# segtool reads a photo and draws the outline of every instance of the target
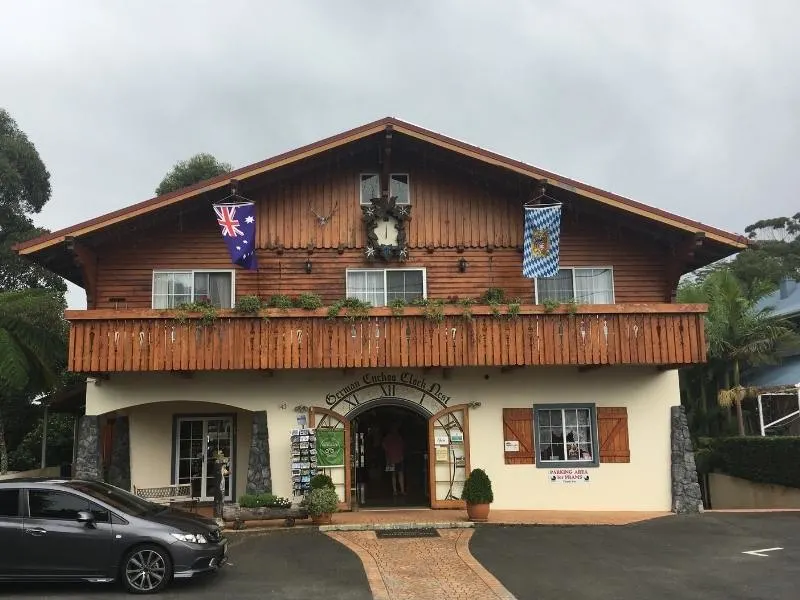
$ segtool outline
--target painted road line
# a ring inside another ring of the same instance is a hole
[[[756,556],[767,557],[768,555],[763,553],[782,550],[784,549],[781,547],[775,547],[771,548],[756,550],[742,552],[743,554],[747,554]]]

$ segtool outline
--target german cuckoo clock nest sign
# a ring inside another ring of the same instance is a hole
[[[406,226],[410,218],[410,206],[396,203],[396,197],[389,197],[384,195],[380,198],[373,198],[370,204],[362,206],[362,216],[365,226],[367,238],[365,250],[365,256],[370,262],[380,258],[385,261],[396,260],[403,262],[408,259],[407,234]]]

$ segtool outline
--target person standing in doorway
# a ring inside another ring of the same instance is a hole
[[[397,496],[399,488],[399,494],[405,496],[405,488],[403,467],[405,448],[404,441],[399,431],[399,425],[395,422],[391,428],[390,432],[385,436],[382,443],[386,459],[386,471],[390,473],[392,483],[393,495]]]

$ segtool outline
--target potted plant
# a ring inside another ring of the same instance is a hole
[[[483,469],[474,469],[466,479],[462,493],[462,498],[466,503],[468,517],[470,521],[477,522],[487,522],[491,504],[489,503],[493,502],[493,493],[490,479]]]
[[[326,486],[311,490],[306,498],[306,506],[314,524],[330,524],[332,521],[332,515],[338,508],[339,499],[335,489],[331,486]]]

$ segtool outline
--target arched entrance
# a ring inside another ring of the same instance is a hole
[[[434,508],[455,508],[464,506],[460,496],[464,481],[470,469],[469,458],[469,441],[468,404],[450,405],[453,399],[443,393],[438,383],[429,384],[424,379],[409,373],[397,375],[366,375],[326,397],[326,407],[311,407],[309,427],[342,431],[344,439],[344,464],[337,468],[325,469],[334,479],[344,501],[342,508],[354,508],[360,505],[360,483],[368,483],[370,475],[382,481],[373,491],[392,492],[392,480],[385,469],[384,453],[374,454],[370,463],[363,444],[376,442],[368,436],[370,424],[374,428],[381,423],[391,425],[393,415],[408,427],[412,438],[426,433],[425,443],[413,444],[413,451],[417,453],[411,463],[404,465],[408,482],[415,481],[416,497],[409,497],[407,492],[406,499],[418,503],[420,493],[427,499],[422,502]],[[414,463],[415,472],[409,477],[407,467]],[[370,505],[364,489],[365,506]],[[374,496],[379,502],[387,496]],[[380,461],[374,459],[376,455],[381,456]],[[428,424],[423,430],[422,421]],[[383,466],[382,476],[378,469]]]
[[[429,506],[428,447],[427,415],[402,403],[385,402],[366,406],[350,419],[353,460],[353,488],[357,505],[362,508]]]

